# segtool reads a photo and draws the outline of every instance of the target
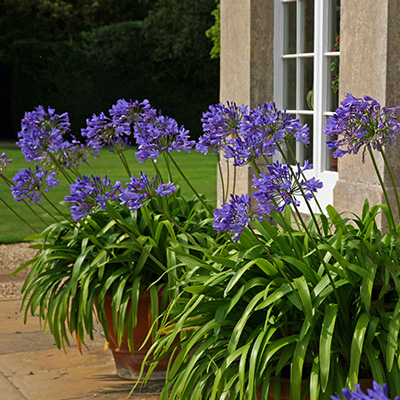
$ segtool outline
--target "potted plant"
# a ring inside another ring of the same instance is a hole
[[[189,140],[188,131],[144,102],[120,100],[110,111],[110,117],[103,113],[88,120],[87,128],[81,131],[87,143],[83,144],[74,139],[67,141],[70,126],[67,113],[58,116],[52,108],[38,107],[23,119],[18,143],[28,163],[35,162],[35,167],[24,168],[15,175],[12,182],[5,176],[6,166],[10,161],[4,153],[1,157],[1,177],[10,187],[16,200],[25,202],[33,211],[32,203],[40,204],[41,198],[47,199],[50,206],[41,208],[52,218],[43,231],[29,238],[38,251],[35,257],[19,268],[15,274],[28,267],[32,268],[23,286],[25,314],[38,314],[53,335],[58,348],[69,344],[69,334],[74,335],[79,347],[85,342],[85,335],[93,336],[93,313],[95,309],[107,339],[113,344],[114,356],[119,358],[124,339],[127,352],[136,354],[149,334],[147,329],[176,293],[174,287],[182,271],[175,267],[175,250],[183,243],[194,245],[212,243],[214,234],[209,223],[210,207],[206,199],[195,192],[197,197],[188,200],[181,195],[179,189],[171,181],[165,182],[156,164],[157,158],[166,151],[170,160],[187,179],[170,154],[171,151],[189,151],[195,142]],[[120,182],[111,183],[107,176],[81,174],[79,167],[82,163],[89,164],[89,155],[99,155],[102,147],[108,147],[120,159],[129,179],[127,185]],[[132,175],[124,152],[132,143],[138,146],[137,156],[140,162],[152,159],[157,176],[149,179],[143,172],[139,178]],[[70,186],[70,194],[59,204],[48,200],[47,192],[58,184],[60,174]],[[120,377],[135,378],[136,371],[128,371],[125,362],[117,372]],[[145,331],[140,340],[133,330],[139,321],[145,321]],[[145,317],[138,316],[137,310],[145,303]],[[169,166],[167,175],[172,176]],[[134,361],[136,368],[141,362]],[[110,304],[112,312],[106,309]],[[194,248],[187,252],[197,252]]]
[[[309,166],[276,163],[268,164],[268,174],[259,170],[254,159],[279,151],[286,157],[285,144],[291,135],[306,142],[305,130],[298,126],[291,132],[292,123],[282,127],[290,119],[271,104],[253,109],[243,118],[235,137],[227,143],[226,152],[238,164],[252,161],[258,174],[254,177],[255,203],[246,195],[234,196],[214,213],[214,226],[217,230],[234,233],[233,242],[227,241],[212,252],[205,249],[201,257],[185,254],[177,256],[181,263],[191,267],[181,280],[182,290],[191,294],[189,298],[175,298],[167,311],[176,315],[161,325],[158,337],[149,352],[156,360],[173,351],[175,358],[168,371],[165,388],[160,398],[229,399],[265,399],[269,394],[281,399],[281,381],[287,378],[291,399],[300,399],[307,395],[312,399],[328,398],[343,387],[352,388],[366,377],[370,386],[374,378],[379,384],[387,383],[391,395],[400,393],[400,353],[398,344],[400,301],[398,228],[388,196],[386,204],[370,206],[366,201],[361,215],[345,219],[330,205],[324,213],[312,213],[307,224],[298,209],[300,199],[309,203],[322,184],[314,179],[306,179],[303,173]],[[359,100],[349,94],[327,125],[327,134],[338,137],[328,143],[338,157],[348,153],[362,152],[375,157],[374,150],[379,150],[385,160],[384,147],[392,145],[399,128],[394,109],[381,108],[376,101],[368,97]],[[384,213],[388,226],[380,227],[375,219],[379,213]],[[173,342],[180,336],[179,346]]]

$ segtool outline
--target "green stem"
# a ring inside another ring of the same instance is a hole
[[[118,146],[113,144],[113,148],[114,150],[117,154],[122,164],[123,164],[124,168],[128,175],[128,177],[131,177],[131,172],[129,166],[123,153]]]
[[[167,153],[179,173],[183,178],[195,195],[199,200],[205,208],[208,211],[210,215],[213,215],[213,213],[209,206],[199,194],[190,182],[186,177],[183,172],[179,166],[175,161],[171,155],[170,153]]]
[[[222,200],[224,204],[226,202],[225,185],[221,164],[220,153],[217,153],[217,161],[218,169],[220,177],[221,184],[222,190]],[[229,185],[229,181],[228,179],[228,183]]]
[[[236,187],[237,171],[237,167],[235,166],[233,166],[233,172],[234,170],[233,176],[234,174],[233,179],[232,193],[234,196],[236,191]]]
[[[398,191],[396,183],[393,175],[392,170],[388,161],[384,150],[380,144],[378,142],[378,147],[383,158],[385,166],[389,174],[389,175],[395,195],[398,212],[399,218],[400,216],[400,200]],[[390,206],[389,203],[388,206]]]
[[[318,223],[309,201],[306,197],[303,188],[300,184],[299,180],[291,165],[288,161],[287,157],[284,153],[279,145],[277,143],[277,147],[280,152],[284,158],[285,161],[289,167],[297,185],[302,195],[303,199],[304,199],[310,215],[314,222],[315,226],[318,231],[318,233],[322,238],[322,234]],[[322,208],[321,207],[316,196],[313,196],[314,199],[319,209],[321,214],[323,214]],[[287,146],[294,160],[294,155],[290,147],[291,146]],[[302,177],[306,180],[304,173],[301,173]]]
[[[0,201],[13,213],[23,222],[32,230],[36,233],[38,232],[35,228],[30,225],[25,219],[10,206],[7,203],[4,199],[0,197]]]
[[[388,207],[390,214],[390,219],[392,220],[387,222],[391,225],[391,227],[395,232],[395,222],[392,208],[390,206],[390,201],[385,187],[384,182],[381,175],[377,165],[376,160],[371,149],[372,148],[368,148],[374,168],[379,181]]]
[[[169,160],[166,155],[164,151],[163,154],[162,152],[164,158],[167,169],[170,182],[173,182],[173,179],[169,163]]]

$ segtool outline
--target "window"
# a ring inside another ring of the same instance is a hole
[[[275,0],[275,22],[274,97],[278,108],[284,109],[289,113],[308,125],[310,129],[310,143],[307,147],[299,143],[294,143],[292,149],[298,161],[302,163],[307,160],[313,163],[313,169],[308,171],[307,177],[314,176],[324,183],[324,188],[318,193],[318,199],[322,207],[333,203],[333,189],[338,177],[336,164],[325,144],[324,126],[327,119],[336,109],[338,105],[338,90],[340,0]],[[302,211],[307,211],[306,207],[302,204]]]

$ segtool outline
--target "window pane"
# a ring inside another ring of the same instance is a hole
[[[314,77],[313,58],[300,58],[301,76],[301,83],[300,87],[301,95],[301,100],[300,109],[307,110],[313,110],[313,79]]]
[[[296,54],[296,9],[297,5],[296,2],[291,2],[289,3],[284,3],[284,25],[285,29],[284,40],[284,54]]]
[[[339,57],[328,57],[328,66],[329,70],[327,72],[328,78],[327,97],[327,111],[335,111],[338,107],[339,82]]]
[[[340,0],[330,0],[330,10],[329,34],[328,41],[329,39],[328,51],[339,51],[339,47],[340,41],[339,43],[340,33]]]
[[[284,63],[284,89],[283,108],[292,110],[296,109],[296,59],[285,59],[283,65]]]
[[[312,115],[305,115],[301,116],[300,121],[302,124],[306,124],[309,128],[309,134],[310,142],[307,146],[301,145],[304,146],[303,162],[306,160],[313,162],[313,136],[314,132],[313,117]]]
[[[325,144],[326,154],[327,154],[326,159],[325,166],[326,170],[330,171],[334,171],[336,172],[338,171],[337,162],[338,164],[337,158],[333,157],[333,151],[335,150],[328,149]],[[335,140],[337,139],[337,136],[326,136],[324,133],[324,140]],[[324,117],[324,124],[323,126],[325,127],[328,117]]]
[[[304,20],[305,18],[304,29],[304,47],[303,52],[310,53],[314,52],[314,0],[304,0],[305,13]]]

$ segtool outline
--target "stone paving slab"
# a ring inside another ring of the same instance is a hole
[[[67,353],[56,348],[53,338],[50,334],[43,336],[38,319],[34,317],[29,317],[27,326],[23,324],[23,316],[19,311],[21,300],[1,300],[0,305],[0,398],[6,400],[118,400],[127,399],[135,382],[120,379],[116,375],[114,362],[111,352],[104,349],[104,339],[100,331],[96,332],[94,340],[87,343],[88,348],[83,348],[81,355],[76,345],[67,348]],[[159,398],[159,394],[162,389],[162,382],[151,382],[139,392],[137,389],[129,398],[135,400],[155,400]]]

